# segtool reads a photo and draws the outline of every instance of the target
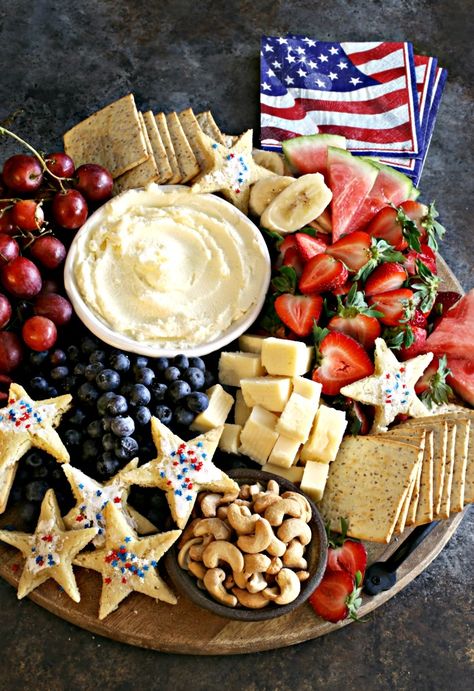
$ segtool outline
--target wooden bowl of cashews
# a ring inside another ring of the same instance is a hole
[[[263,471],[250,469],[240,469],[228,473],[239,484],[240,492],[226,495],[210,492],[199,493],[194,513],[184,530],[180,539],[166,555],[165,562],[168,573],[178,591],[200,606],[220,616],[235,620],[254,621],[267,620],[288,613],[303,603],[315,589],[323,577],[327,559],[327,537],[323,522],[314,504],[293,484],[285,479]]]

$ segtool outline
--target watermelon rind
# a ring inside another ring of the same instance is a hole
[[[282,142],[282,148],[286,159],[291,166],[297,171],[302,173],[315,172],[320,172],[324,173],[326,169],[327,151],[328,147],[330,146],[346,150],[346,138],[340,135],[326,134],[315,134],[296,137]],[[314,171],[311,165],[312,160],[317,160],[318,158],[322,159],[320,163],[315,164]]]

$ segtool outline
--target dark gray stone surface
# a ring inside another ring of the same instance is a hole
[[[470,26],[474,8],[472,0],[370,0],[321,2],[298,0],[187,1],[61,0],[0,0],[0,121],[18,112],[12,127],[38,147],[46,150],[59,145],[61,132],[85,116],[131,90],[143,109],[211,108],[223,129],[233,133],[258,124],[258,59],[260,34],[291,31],[307,33],[323,40],[411,40],[419,52],[436,55],[450,73],[421,186],[425,201],[435,198],[448,233],[442,252],[467,290],[472,286],[474,239],[472,216],[472,169],[473,53]],[[467,688],[472,681],[474,656],[472,574],[474,520],[472,511],[463,521],[458,532],[435,562],[397,597],[375,612],[365,624],[353,625],[327,637],[286,649],[238,657],[204,658],[161,654],[137,649],[92,636],[50,615],[29,601],[17,602],[13,588],[0,582],[2,661],[0,668],[0,689],[90,689],[95,688],[212,689],[356,689],[427,689]],[[2,160],[10,151],[8,144],[2,145]]]

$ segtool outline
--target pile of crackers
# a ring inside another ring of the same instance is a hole
[[[64,134],[64,150],[74,160],[76,167],[91,161],[108,169],[114,179],[114,193],[146,185],[151,182],[162,184],[182,184],[188,182],[207,169],[209,165],[208,154],[198,133],[204,133],[223,146],[232,146],[236,138],[221,132],[209,110],[195,115],[191,108],[178,112],[165,113],[141,112],[137,109],[133,94],[129,94],[96,112]]]
[[[474,412],[465,408],[453,406],[444,413],[427,418],[411,419],[382,434],[346,438],[341,445],[337,458],[331,465],[324,496],[319,509],[334,531],[340,530],[340,516],[347,517],[349,524],[348,535],[359,539],[383,543],[388,543],[393,535],[402,532],[407,527],[420,525],[447,518],[463,509],[465,505],[474,502]]]

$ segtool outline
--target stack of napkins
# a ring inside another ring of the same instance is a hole
[[[416,185],[419,181],[431,138],[447,74],[445,70],[437,65],[437,58],[415,55],[412,44],[405,42],[324,42],[304,36],[289,34],[281,37],[262,36],[261,53],[261,146],[266,149],[281,150],[281,141],[300,135],[320,133],[338,134],[346,137],[348,149],[356,154],[373,156],[410,176]]]

